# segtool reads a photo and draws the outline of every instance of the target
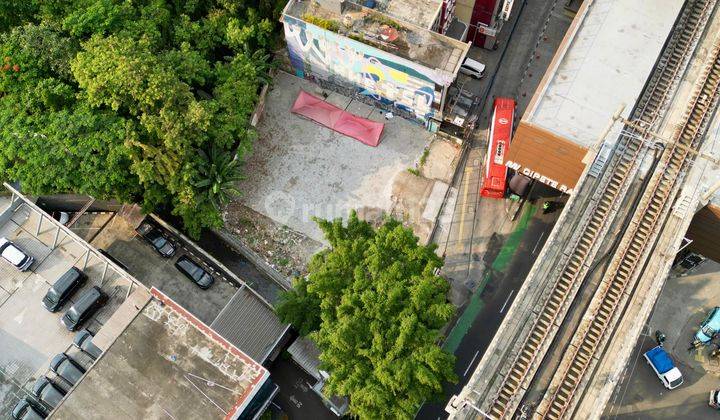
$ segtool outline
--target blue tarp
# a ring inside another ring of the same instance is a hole
[[[658,346],[645,353],[658,372],[661,374],[665,373],[675,367],[673,362],[667,353],[661,346]]]

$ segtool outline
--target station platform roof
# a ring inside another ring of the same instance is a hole
[[[684,0],[585,0],[527,109],[523,120],[584,147],[592,146],[608,125],[611,117],[621,104],[625,104],[624,116],[628,116],[644,85],[672,28]]]

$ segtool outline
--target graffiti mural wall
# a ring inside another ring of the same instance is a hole
[[[284,19],[285,35],[291,63],[298,77],[319,79],[341,86],[351,86],[360,94],[365,95],[386,105],[391,105],[413,116],[419,122],[427,125],[430,118],[436,114],[441,98],[441,91],[433,80],[433,70],[351,39],[306,23],[285,14]]]

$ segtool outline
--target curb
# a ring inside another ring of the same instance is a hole
[[[227,242],[261,271],[277,284],[284,290],[290,290],[292,286],[292,282],[290,278],[285,276],[277,270],[272,267],[257,253],[244,244],[226,229],[225,228],[211,230]]]

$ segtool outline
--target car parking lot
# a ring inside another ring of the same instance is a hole
[[[0,225],[0,237],[7,237],[26,253],[36,259],[27,271],[21,272],[4,260],[0,260],[0,415],[8,417],[17,401],[29,393],[37,378],[46,375],[52,379],[55,375],[49,372],[49,362],[56,354],[64,352],[76,356],[79,363],[88,365],[92,361],[72,347],[73,333],[67,330],[59,321],[62,316],[84,292],[95,286],[99,287],[110,297],[107,303],[82,326],[93,332],[98,330],[127,296],[130,284],[128,280],[112,270],[106,270],[104,261],[91,254],[87,254],[85,247],[61,233],[57,240],[57,245],[53,250],[52,245],[55,240],[55,226],[46,219],[39,226],[40,216],[23,205],[10,218]],[[58,312],[52,313],[42,307],[41,302],[49,287],[66,271],[73,266],[83,269],[89,278],[84,284]],[[61,387],[69,388],[69,384],[58,381]]]
[[[687,275],[671,275],[657,301],[650,319],[641,336],[626,368],[603,415],[604,418],[665,419],[690,418],[694,419],[717,418],[719,412],[708,406],[709,391],[720,388],[720,358],[712,358],[709,353],[716,348],[714,344],[691,350],[690,345],[704,318],[716,306],[720,306],[720,264],[708,261],[703,265]],[[665,389],[658,378],[644,360],[642,354],[656,345],[654,335],[659,329],[667,336],[664,346],[682,373],[684,381],[680,387],[672,390]],[[716,337],[712,342],[720,344]]]
[[[134,230],[140,223],[140,219],[116,215],[92,241],[92,245],[105,251],[126,266],[131,274],[149,288],[154,286],[186,308],[201,320],[209,325],[233,296],[239,287],[217,268],[213,266],[194,248],[155,224],[171,241],[177,245],[177,249],[173,256],[168,258],[162,256]],[[207,290],[203,290],[196,284],[185,276],[174,266],[181,256],[187,256],[200,265],[213,276],[214,282]],[[147,217],[146,222],[154,223]]]

